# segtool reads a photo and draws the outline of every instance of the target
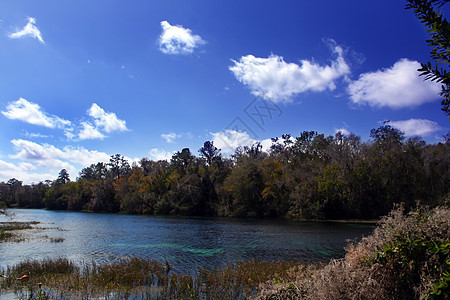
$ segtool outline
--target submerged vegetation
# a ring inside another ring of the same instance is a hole
[[[185,299],[371,299],[448,299],[450,294],[450,210],[447,206],[432,209],[421,207],[407,214],[403,206],[399,206],[381,220],[372,235],[364,238],[357,244],[348,244],[346,257],[324,264],[311,264],[296,262],[277,262],[251,261],[235,263],[218,270],[199,269],[191,274],[177,274],[167,261],[163,263],[134,257],[99,265],[95,264],[77,265],[65,258],[51,259],[40,261],[26,261],[0,271],[4,278],[0,280],[0,290],[7,292],[14,292],[23,298],[34,299]]]
[[[40,222],[0,222],[0,243],[3,242],[21,241],[22,239],[19,233],[19,231],[23,230],[32,229],[32,225],[36,225]]]
[[[26,185],[16,179],[0,183],[0,202],[5,202],[8,207],[43,208],[63,210],[86,210],[98,212],[121,212],[131,214],[181,215],[247,217],[283,217],[295,219],[376,219],[388,213],[396,203],[404,203],[407,210],[413,209],[417,201],[431,206],[442,205],[449,194],[450,134],[446,136],[444,143],[428,145],[418,137],[406,139],[402,133],[386,123],[370,132],[371,140],[367,142],[352,134],[344,135],[339,132],[333,137],[311,131],[303,131],[296,137],[286,134],[274,139],[270,151],[263,151],[261,144],[238,148],[230,158],[224,157],[211,141],[205,142],[196,158],[187,147],[174,154],[170,161],[154,161],[144,158],[131,166],[120,154],[111,156],[110,162],[93,164],[80,172],[76,181],[71,181],[67,170],[62,170],[55,181]]]

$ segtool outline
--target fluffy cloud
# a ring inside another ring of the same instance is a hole
[[[19,100],[9,103],[6,108],[6,111],[2,111],[3,115],[10,119],[20,120],[32,124],[52,128],[64,129],[64,133],[68,139],[72,140],[78,138],[79,140],[96,139],[102,139],[106,137],[105,133],[110,133],[116,131],[127,131],[126,121],[119,119],[115,113],[106,112],[94,102],[87,112],[89,116],[93,118],[93,124],[88,121],[81,122],[79,126],[73,126],[72,122],[53,115],[50,115],[44,112],[39,105],[28,101],[26,99],[20,98]]]
[[[390,125],[404,132],[406,136],[421,136],[423,137],[428,136],[442,129],[436,122],[424,119],[408,119],[410,120],[398,121],[393,121],[389,122]]]
[[[362,105],[365,104],[375,107],[388,107],[396,109],[406,107],[413,107],[418,106],[424,103],[431,102],[439,98],[438,94],[440,91],[440,85],[430,81],[424,81],[423,77],[419,77],[418,69],[420,68],[420,64],[415,61],[411,61],[407,59],[401,59],[390,68],[379,70],[375,72],[365,73],[360,75],[358,80],[351,82],[348,87],[350,98],[354,103]]]
[[[95,122],[96,128],[101,128],[107,133],[115,131],[127,131],[126,122],[117,118],[116,113],[107,113],[100,107],[94,102],[91,107],[88,111],[89,116],[93,117]]]
[[[26,37],[30,37],[38,40],[40,43],[45,44],[45,43],[39,30],[36,26],[36,21],[34,18],[30,17],[28,19],[28,23],[26,24],[24,28],[16,32],[9,34],[9,37],[13,39],[21,38]]]
[[[161,134],[161,137],[165,140],[166,140],[167,143],[173,143],[176,141],[174,140],[181,137],[181,135],[180,134],[172,133],[168,133],[166,134]]]
[[[32,165],[28,163],[20,163],[17,165],[1,160],[0,161],[0,181],[7,182],[10,178],[15,178],[24,182],[24,184],[30,184],[34,181],[36,183],[40,181],[50,180],[55,178],[55,174],[33,172],[36,168]]]
[[[257,142],[257,140],[251,138],[248,133],[239,131],[231,130],[224,130],[224,131],[213,133],[211,133],[213,140],[214,145],[221,150],[221,152],[226,154],[233,153],[237,147],[242,146],[250,146]]]
[[[327,89],[334,90],[336,86],[334,82],[340,77],[350,73],[350,69],[343,57],[343,51],[341,47],[335,45],[333,50],[337,57],[331,64],[323,66],[307,60],[302,60],[300,65],[285,62],[282,56],[272,55],[267,58],[259,58],[252,55],[242,56],[239,61],[232,60],[235,65],[229,67],[238,81],[248,86],[253,94],[277,102],[290,102],[295,95],[309,91],[321,92]]]
[[[194,49],[200,45],[204,44],[205,42],[200,36],[193,34],[191,30],[183,27],[179,25],[172,25],[165,21],[161,21],[162,32],[159,39],[159,47],[162,52],[166,54],[189,54],[193,53]]]
[[[106,136],[103,134],[96,128],[91,124],[87,122],[82,122],[81,124],[83,128],[78,134],[78,138],[81,140],[92,139],[104,139]]]
[[[220,132],[211,133],[213,140],[214,145],[219,149],[221,149],[221,153],[226,154],[233,154],[237,147],[251,146],[258,142],[261,143],[262,151],[268,152],[273,143],[271,139],[258,140],[251,138],[247,132],[231,130],[228,129]]]
[[[170,161],[170,160],[175,152],[166,151],[161,149],[154,148],[150,150],[149,154],[151,159],[157,161],[161,160],[165,160]]]
[[[100,162],[109,162],[110,156],[105,153],[96,151],[90,151],[82,147],[72,148],[74,147],[65,147],[61,149],[49,144],[42,144],[20,139],[16,139],[11,141],[17,153],[9,157],[11,158],[34,163],[42,167],[55,171],[59,171],[63,168],[67,169],[71,173],[77,172],[77,168],[71,164],[77,164],[83,167],[89,166],[90,164]]]
[[[63,128],[66,126],[70,126],[71,122],[58,117],[57,116],[49,115],[42,111],[39,105],[28,101],[20,97],[17,101],[9,103],[6,108],[7,110],[1,112],[4,116],[10,119],[14,119],[23,121],[32,124],[46,127],[51,128]]]

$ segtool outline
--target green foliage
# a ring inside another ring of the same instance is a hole
[[[368,265],[376,263],[384,265],[391,265],[401,280],[401,287],[398,291],[403,298],[413,298],[415,295],[414,287],[420,286],[423,279],[421,274],[425,273],[433,279],[429,293],[425,298],[436,299],[447,299],[450,295],[450,242],[448,238],[443,240],[436,239],[426,234],[419,230],[414,230],[404,231],[400,229],[393,234],[393,240],[378,247],[378,250],[370,261]],[[431,213],[420,210],[410,214],[409,218],[414,218],[414,224],[418,227],[425,227],[427,222],[433,217]],[[443,223],[443,230],[448,230]]]
[[[422,73],[420,75],[425,77],[425,80],[430,80],[442,83],[442,89],[441,94],[443,97],[441,110],[450,117],[450,73],[448,69],[450,62],[450,25],[442,13],[442,7],[450,1],[447,0],[407,0],[406,9],[413,9],[416,16],[428,29],[427,31],[430,35],[430,39],[426,41],[431,48],[431,57],[434,61],[434,65],[430,62],[425,63],[421,63],[421,67],[418,71]]]

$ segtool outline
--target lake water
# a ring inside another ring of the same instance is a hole
[[[12,221],[38,221],[42,223],[35,227],[47,228],[43,230],[33,230],[26,234],[27,242],[0,244],[0,268],[28,259],[36,259],[64,257],[80,263],[93,261],[100,263],[117,260],[125,257],[136,256],[157,260],[162,262],[166,259],[177,271],[190,272],[197,270],[201,266],[207,268],[216,268],[231,262],[254,259],[273,260],[326,261],[330,259],[343,257],[347,239],[359,239],[370,234],[374,227],[370,225],[358,224],[347,224],[244,219],[212,218],[195,218],[138,216],[24,209],[12,209],[8,210],[16,215]],[[50,238],[63,238],[63,242],[52,242]],[[0,216],[0,221],[6,221],[5,216]]]

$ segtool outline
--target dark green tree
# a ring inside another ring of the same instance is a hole
[[[88,167],[85,168],[80,171],[79,176],[80,179],[89,179],[87,180],[96,179],[105,178],[108,172],[107,167],[103,162],[99,162],[96,164],[92,164]]]
[[[173,169],[177,170],[181,174],[185,174],[186,171],[190,163],[192,163],[195,157],[191,154],[191,152],[189,148],[183,148],[181,152],[177,152],[172,156],[171,161],[170,163]]]
[[[129,164],[127,160],[121,155],[119,154],[114,154],[116,155],[111,155],[110,161],[108,164],[109,168],[110,166],[110,171],[113,177],[113,178],[118,179],[130,173],[131,169]]]
[[[60,184],[64,184],[70,181],[69,174],[67,170],[66,169],[62,169],[59,174],[58,179],[57,177],[56,183]]]
[[[442,84],[442,88],[441,95],[443,99],[441,103],[442,107],[441,110],[450,117],[450,75],[449,71],[450,57],[450,25],[442,13],[442,9],[450,0],[407,0],[406,9],[413,9],[416,16],[428,29],[427,31],[430,35],[431,38],[426,41],[431,48],[431,58],[435,61],[433,62],[421,63],[421,68],[417,71],[421,72],[420,76],[425,76],[425,79],[435,81]]]
[[[400,147],[404,138],[404,133],[388,124],[391,121],[385,121],[382,126],[376,129],[372,129],[370,133],[370,137],[375,140],[374,141],[381,151],[380,154],[382,154],[394,148]]]
[[[211,166],[212,162],[215,158],[220,156],[220,152],[221,150],[214,146],[213,141],[206,141],[203,147],[199,149],[199,153],[206,159],[208,166]]]

